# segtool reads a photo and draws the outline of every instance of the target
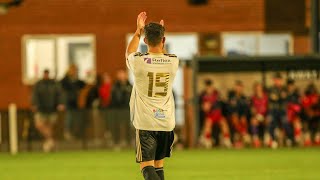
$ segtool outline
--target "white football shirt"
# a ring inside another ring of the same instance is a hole
[[[127,63],[128,68],[133,72],[134,78],[134,82],[130,102],[130,108],[131,120],[135,128],[140,130],[159,131],[172,131],[175,126],[175,104],[173,94],[173,82],[178,69],[179,61],[175,55],[158,53],[160,54],[149,53],[143,54],[136,52],[138,53],[133,53],[128,56]]]

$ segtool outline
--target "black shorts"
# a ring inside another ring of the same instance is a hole
[[[137,163],[155,160],[160,160],[165,158],[166,157],[170,157],[173,145],[174,139],[174,132],[172,131],[152,131],[140,130],[136,130],[136,161]]]

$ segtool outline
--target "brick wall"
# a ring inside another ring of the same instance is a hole
[[[306,21],[307,14],[305,13],[307,9],[307,4],[305,0],[294,0],[296,1],[288,0],[266,0],[265,3],[265,24],[266,30],[275,31],[283,31],[290,30],[295,33],[303,34],[307,32]]]
[[[21,81],[22,58],[21,51],[21,39],[24,34],[55,34],[90,33],[95,34],[97,40],[96,42],[97,64],[98,72],[107,71],[114,75],[115,69],[125,67],[124,55],[125,49],[125,37],[127,33],[134,32],[136,16],[140,11],[145,11],[149,12],[148,19],[158,21],[164,17],[167,30],[171,32],[209,32],[232,31],[262,31],[266,29],[265,24],[265,0],[211,0],[207,6],[194,7],[189,5],[187,0],[163,0],[159,1],[147,0],[47,0],[26,0],[21,7],[12,9],[7,15],[0,16],[0,108],[6,108],[9,102],[16,102],[19,107],[28,107],[30,98],[30,87],[24,86]]]

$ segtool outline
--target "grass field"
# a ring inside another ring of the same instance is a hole
[[[247,149],[245,150],[213,150],[207,151],[203,150],[181,151],[175,151],[172,158],[168,160],[165,168],[166,180],[213,180],[217,179],[236,180],[274,180],[278,179],[285,180],[289,179],[302,180],[313,180],[320,179],[320,149],[285,149],[273,150],[265,149],[257,150]],[[134,160],[134,151],[119,152],[105,151],[89,151],[87,152],[60,152],[51,154],[37,153],[23,153],[16,156],[12,156],[4,153],[0,153],[0,180],[102,180],[141,180],[143,179]]]

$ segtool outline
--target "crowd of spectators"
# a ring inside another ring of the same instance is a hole
[[[258,82],[253,85],[253,93],[250,97],[245,94],[244,89],[244,83],[239,80],[235,81],[233,88],[224,96],[215,88],[213,81],[209,79],[205,80],[205,88],[199,98],[200,105],[199,140],[200,145],[208,148],[221,145],[227,147],[234,147],[239,148],[247,146],[251,146],[257,148],[262,146],[267,147],[276,148],[280,146],[305,146],[320,145],[320,99],[318,91],[314,83],[310,83],[303,91],[297,87],[294,80],[290,79],[285,80],[280,73],[275,73],[273,77],[273,83],[271,87],[264,87],[264,85]]]
[[[247,146],[258,147],[299,146],[305,146],[320,145],[320,95],[315,85],[311,82],[303,91],[297,87],[294,80],[290,79],[285,80],[280,73],[275,73],[273,77],[273,83],[271,87],[266,87],[260,82],[254,83],[251,96],[246,96],[245,85],[241,80],[236,80],[233,87],[224,95],[215,87],[213,81],[209,79],[205,80],[205,87],[199,98],[200,116],[198,125],[199,139],[199,145],[209,148],[216,146],[234,147],[239,148]],[[32,109],[34,113],[35,125],[40,134],[44,137],[43,150],[47,152],[55,150],[54,129],[59,113],[64,115],[64,125],[63,134],[65,140],[70,141],[77,139],[86,140],[86,130],[92,116],[92,108],[99,109],[99,117],[104,121],[104,137],[111,147],[125,147],[131,144],[133,133],[130,124],[129,104],[132,86],[128,80],[127,70],[118,69],[115,79],[111,78],[108,73],[104,73],[84,82],[78,78],[78,71],[76,65],[71,65],[63,79],[59,81],[50,78],[50,73],[47,69],[43,73],[43,78],[34,85],[32,96]]]
[[[101,119],[103,119],[105,126],[105,136],[110,144],[114,146],[127,146],[130,141],[131,133],[129,109],[129,103],[132,86],[128,80],[128,73],[124,70],[120,69],[117,73],[116,79],[112,80],[110,76],[106,73],[99,75],[85,82],[78,78],[78,71],[76,65],[71,65],[68,70],[65,76],[60,82],[50,78],[50,72],[46,69],[43,74],[43,78],[34,85],[32,96],[32,109],[35,115],[35,126],[42,136],[44,137],[43,150],[49,152],[55,149],[55,143],[53,131],[58,117],[59,111],[65,112],[64,121],[64,136],[65,140],[70,141],[77,139],[86,140],[86,130],[90,121],[91,113],[93,108],[99,109]]]

